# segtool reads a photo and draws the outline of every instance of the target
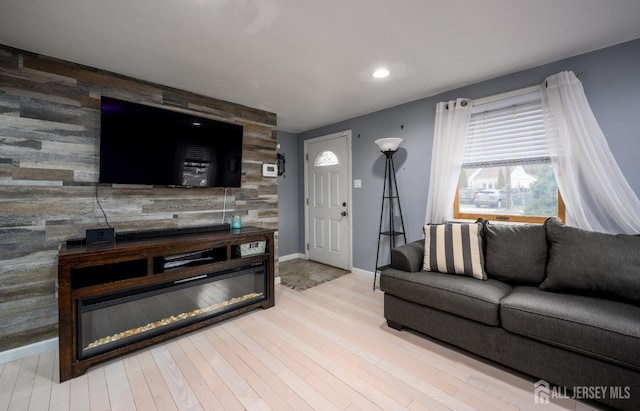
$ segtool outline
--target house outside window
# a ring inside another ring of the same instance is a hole
[[[564,209],[553,170],[546,136],[541,92],[539,86],[474,101],[469,124],[464,158],[459,180],[458,190],[454,204],[454,217],[461,219],[483,219],[516,222],[543,222],[546,218],[555,216],[564,220]]]

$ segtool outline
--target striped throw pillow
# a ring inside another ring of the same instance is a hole
[[[482,227],[481,223],[448,223],[444,224],[425,225],[424,229],[425,235],[425,245],[424,270],[469,276],[478,279],[486,280],[487,278],[484,268],[484,262],[481,233]]]

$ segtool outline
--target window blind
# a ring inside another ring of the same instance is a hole
[[[542,103],[540,89],[520,95],[501,98],[475,105],[470,116],[465,153],[463,168],[477,168],[540,163],[546,163],[550,161],[550,156],[546,137]]]

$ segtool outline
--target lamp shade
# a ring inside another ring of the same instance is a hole
[[[392,151],[396,151],[401,143],[403,142],[403,138],[381,138],[383,139],[378,139],[374,141],[378,146],[382,152]]]

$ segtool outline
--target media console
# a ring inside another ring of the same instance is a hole
[[[92,365],[115,357],[232,317],[256,308],[268,308],[274,306],[274,231],[255,227],[245,227],[238,230],[180,230],[164,236],[137,237],[131,240],[83,245],[63,244],[59,251],[58,266],[60,382],[83,374]]]

